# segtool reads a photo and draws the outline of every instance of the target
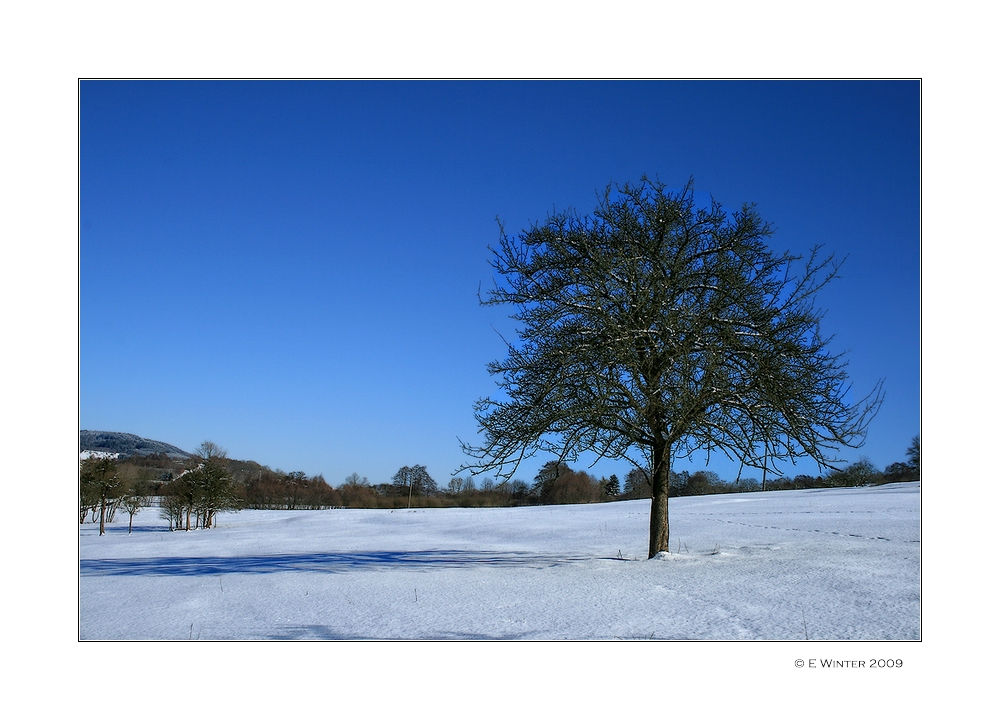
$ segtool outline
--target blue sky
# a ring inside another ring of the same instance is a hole
[[[86,82],[80,85],[80,427],[129,432],[192,449],[207,438],[227,448],[231,456],[341,481],[353,471],[383,483],[403,464],[423,464],[441,484],[465,461],[457,438],[476,439],[472,403],[495,389],[484,365],[506,353],[497,331],[511,338],[514,328],[502,309],[479,307],[476,290],[493,282],[488,245],[497,241],[497,216],[513,233],[555,210],[593,211],[598,189],[649,174],[675,187],[694,177],[696,189],[733,208],[750,201],[775,228],[772,248],[803,253],[817,243],[847,260],[837,281],[820,295],[824,332],[835,334],[833,349],[848,351],[850,376],[861,395],[884,378],[886,399],[863,448],[843,452],[848,461],[867,455],[879,468],[902,458],[920,423],[920,85],[914,82]],[[624,475],[628,464],[602,461],[591,472]],[[730,480],[737,468],[714,457],[710,468]],[[531,480],[545,456],[525,464],[517,476]],[[816,472],[816,464],[804,460],[789,473]],[[704,467],[698,458],[678,469]]]

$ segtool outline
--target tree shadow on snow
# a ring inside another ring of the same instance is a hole
[[[192,576],[239,573],[260,574],[282,572],[348,572],[354,570],[404,569],[427,570],[454,567],[485,566],[543,568],[595,559],[616,559],[517,552],[500,553],[467,551],[434,550],[409,552],[307,553],[227,557],[171,557],[124,559],[84,559],[80,561],[80,575],[85,576]]]
[[[536,633],[514,633],[494,635],[480,633],[448,632],[424,636],[402,637],[388,637],[366,636],[336,632],[328,626],[322,625],[298,625],[286,627],[267,636],[267,640],[417,640],[511,640],[528,639]]]
[[[161,533],[170,532],[170,528],[165,525],[134,525],[131,531],[132,534],[148,533],[152,532]],[[129,535],[129,530],[127,526],[116,526],[107,525],[105,531],[107,535]],[[96,527],[92,529],[96,532]]]

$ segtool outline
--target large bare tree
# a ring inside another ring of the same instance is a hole
[[[473,460],[463,468],[511,477],[522,459],[540,451],[571,461],[587,450],[601,457],[626,459],[649,473],[652,487],[649,557],[669,549],[668,496],[671,462],[698,451],[719,452],[759,469],[789,458],[810,456],[825,467],[836,461],[837,448],[860,446],[882,399],[881,382],[858,403],[851,403],[846,359],[830,351],[828,338],[821,335],[814,297],[837,273],[840,263],[814,250],[809,258],[772,253],[765,241],[772,233],[750,204],[731,214],[714,201],[704,208],[694,202],[692,182],[678,193],[644,177],[639,184],[607,188],[592,217],[560,213],[512,238],[502,230],[492,265],[501,277],[483,304],[514,306],[520,342],[508,345],[508,358],[488,365],[504,395],[479,400],[475,407],[482,443],[462,445]]]

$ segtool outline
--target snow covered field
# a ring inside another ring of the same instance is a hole
[[[867,488],[809,490],[677,498],[670,500],[671,553],[646,561],[649,500],[587,505],[486,509],[248,511],[220,516],[216,529],[170,533],[154,508],[137,515],[133,535],[127,535],[128,515],[120,515],[102,538],[95,524],[80,525],[80,639],[667,639],[920,640],[920,490],[918,482]]]

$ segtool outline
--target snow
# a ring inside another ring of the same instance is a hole
[[[920,640],[920,483],[903,483],[866,488],[801,490],[670,499],[671,551],[646,560],[649,500],[586,505],[509,508],[386,510],[246,511],[221,515],[216,529],[171,533],[155,508],[137,514],[132,535],[127,534],[128,516],[119,516],[103,538],[89,521],[80,527],[80,639],[543,639]]]
[[[79,453],[80,460],[95,459],[117,459],[120,454],[116,452],[86,450]]]

